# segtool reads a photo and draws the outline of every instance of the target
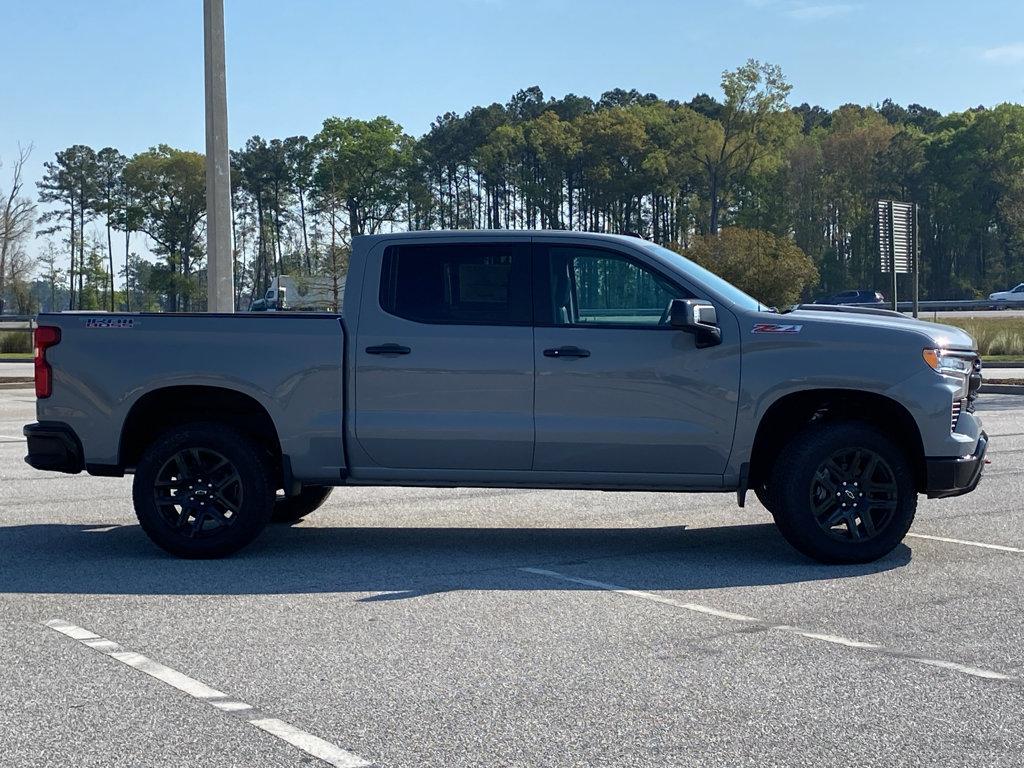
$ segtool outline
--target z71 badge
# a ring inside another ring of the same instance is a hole
[[[135,318],[101,317],[95,318],[87,318],[85,324],[85,328],[133,328],[135,324]]]
[[[787,334],[800,333],[803,325],[795,324],[782,324],[758,323],[753,326],[752,333],[759,334]]]

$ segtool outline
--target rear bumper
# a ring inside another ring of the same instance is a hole
[[[84,460],[80,441],[72,428],[65,424],[56,422],[45,422],[26,425],[23,429],[23,433],[27,439],[28,452],[24,460],[35,469],[71,473],[80,473],[84,468]]]
[[[927,481],[925,490],[929,498],[938,498],[955,496],[971,492],[975,489],[980,481],[985,463],[985,455],[987,451],[988,435],[982,431],[974,453],[966,457],[926,459]]]

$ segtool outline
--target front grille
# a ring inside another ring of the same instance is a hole
[[[952,404],[951,415],[951,432],[955,432],[961,412],[962,406],[962,400],[954,400]]]

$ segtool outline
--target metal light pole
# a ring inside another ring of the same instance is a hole
[[[208,257],[207,262],[208,312],[234,312],[234,294],[231,228],[230,158],[228,145],[223,0],[204,0],[205,105],[206,115],[206,181]]]

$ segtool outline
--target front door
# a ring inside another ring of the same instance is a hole
[[[724,342],[716,347],[697,349],[692,334],[669,327],[666,309],[672,298],[698,298],[634,256],[606,249],[554,244],[535,244],[538,324],[535,330],[536,400],[535,410],[536,440],[534,470],[542,471],[710,475],[723,474],[730,453],[736,418],[740,365],[738,332],[732,314],[717,306]]]
[[[532,462],[534,374],[530,248],[527,240],[503,240],[482,244],[412,242],[390,246],[367,263],[356,335],[355,432],[359,447],[377,467],[423,470],[529,470]]]

